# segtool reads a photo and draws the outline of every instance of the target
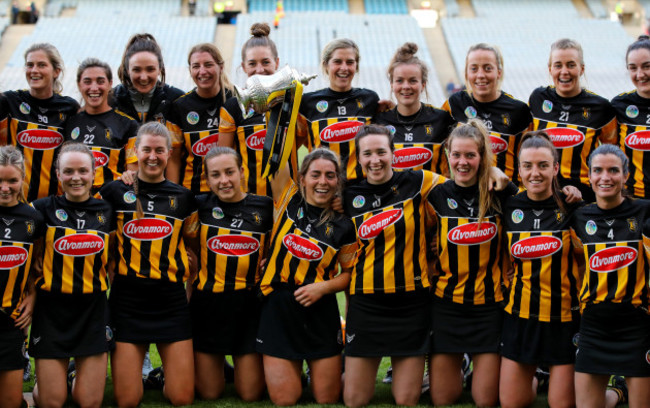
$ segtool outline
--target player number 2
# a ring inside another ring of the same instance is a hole
[[[5,228],[5,232],[4,237],[6,239],[11,239],[11,229],[9,228]]]

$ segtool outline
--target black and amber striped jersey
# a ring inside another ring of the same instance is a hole
[[[170,85],[158,83],[152,91],[151,95],[146,95],[149,101],[149,108],[147,112],[142,113],[137,110],[134,104],[134,99],[143,99],[136,91],[129,90],[124,84],[120,84],[113,88],[112,93],[113,97],[109,99],[109,103],[112,107],[125,113],[129,116],[138,120],[140,124],[152,121],[156,121],[161,123],[166,124],[168,119],[172,104],[175,100],[185,93],[181,90]]]
[[[506,312],[524,319],[534,319],[542,322],[559,321],[565,322],[572,321],[574,312],[579,308],[579,292],[582,279],[574,254],[570,228],[573,221],[574,206],[566,205],[563,212],[552,197],[541,201],[534,201],[527,197],[526,191],[506,199],[503,205],[503,222],[507,237],[510,259],[515,272],[507,296]]]
[[[495,303],[504,300],[501,289],[502,277],[502,231],[500,214],[490,210],[484,219],[479,221],[479,192],[478,185],[467,187],[458,186],[453,180],[448,180],[444,184],[435,186],[427,198],[435,211],[437,234],[436,240],[437,252],[436,270],[437,274],[434,295],[457,303],[477,305]],[[513,183],[498,196],[510,195],[518,190]]]
[[[115,212],[117,247],[119,255],[117,270],[119,275],[175,282],[184,282],[189,276],[188,257],[183,238],[187,229],[195,229],[197,220],[196,203],[194,196],[188,189],[166,180],[159,183],[148,183],[138,179],[138,195],[135,194],[133,186],[128,186],[120,181],[110,182],[100,189],[99,196],[112,203]],[[143,210],[143,217],[138,217],[136,210],[136,200],[139,199]]]
[[[605,303],[629,303],[648,312],[648,273],[649,269],[647,257],[644,253],[643,237],[650,237],[650,201],[641,199],[634,200],[626,198],[622,204],[613,209],[602,210],[594,203],[576,210],[572,227],[584,251],[586,270],[580,294],[580,299],[582,308],[590,304]]]
[[[359,247],[358,254],[351,277],[350,295],[362,294],[408,292],[430,287],[426,253],[425,224],[427,213],[431,208],[426,199],[433,186],[444,181],[444,177],[424,170],[394,172],[391,180],[380,185],[372,185],[365,180],[348,186],[344,192],[344,210],[351,217],[357,232]]]
[[[64,141],[72,141],[84,143],[90,148],[95,159],[95,166],[96,172],[93,187],[97,190],[106,183],[115,180],[126,170],[127,157],[134,155],[133,151],[135,147],[135,138],[137,134],[138,124],[136,120],[121,112],[112,109],[100,114],[89,114],[83,110],[69,119],[64,132]],[[132,159],[127,163],[134,163],[137,161]]]
[[[650,199],[650,152],[650,99],[643,98],[635,91],[623,93],[612,99],[612,105],[616,113],[618,128],[619,145],[629,159],[629,177],[626,182],[628,191],[636,197]]]
[[[242,201],[231,203],[221,201],[215,194],[206,194],[197,197],[199,223],[194,231],[190,231],[191,236],[198,237],[200,244],[199,254],[200,268],[197,276],[193,283],[195,289],[213,292],[233,291],[253,288],[259,280],[259,262],[264,258],[270,231],[273,225],[273,203],[271,197],[247,194]]]
[[[74,99],[56,94],[47,99],[39,99],[32,97],[28,90],[6,91],[0,98],[0,133],[6,132],[7,140],[0,140],[0,144],[14,145],[20,149],[24,155],[26,172],[24,192],[27,201],[31,201],[56,194],[58,190],[58,184],[55,171],[55,161],[58,150],[63,141],[63,132],[67,119],[75,114],[80,107]]]
[[[244,119],[236,98],[232,97],[226,101],[221,110],[220,119],[219,132],[222,133],[226,132],[235,134],[234,141],[234,149],[239,152],[242,158],[242,164],[244,171],[244,183],[242,183],[242,189],[246,192],[258,195],[271,195],[271,189],[269,180],[262,178],[263,171],[262,166],[263,150],[266,134],[266,128],[265,115],[254,113],[251,117]]]
[[[338,92],[326,88],[321,90],[304,94],[300,106],[301,120],[305,119],[308,129],[308,147],[310,151],[318,147],[327,147],[339,155],[347,180],[361,179],[363,175],[362,170],[356,159],[354,138],[359,128],[365,124],[369,124],[376,113],[378,105],[379,97],[374,91],[361,88],[354,88],[345,92]]]
[[[51,196],[32,202],[33,207],[43,215],[46,225],[44,240],[43,273],[36,280],[36,287],[45,291],[66,294],[84,294],[102,292],[108,290],[107,269],[109,250],[109,234],[114,228],[112,207],[108,202],[94,198],[79,203],[69,201],[63,196]]]
[[[553,86],[536,88],[531,94],[529,100],[529,106],[533,116],[533,130],[546,130],[560,155],[560,169],[559,176],[563,185],[570,181],[588,186],[588,169],[587,162],[589,154],[601,143],[616,143],[617,139],[615,135],[616,120],[614,111],[609,101],[604,98],[586,90],[582,90],[577,96],[570,98],[559,97]]]
[[[35,241],[42,237],[45,225],[41,214],[23,202],[11,207],[0,207],[0,297],[0,308],[8,315],[15,318],[20,314],[16,309],[22,300],[30,271]]]
[[[516,183],[518,183],[518,169],[517,156],[522,136],[531,126],[532,118],[530,110],[525,103],[504,92],[495,100],[491,102],[483,103],[476,100],[465,90],[452,94],[444,104],[442,108],[450,113],[455,121],[466,124],[469,119],[481,119],[489,131],[495,160],[494,164]]]
[[[203,98],[199,96],[195,89],[178,98],[172,105],[168,126],[172,131],[174,149],[180,148],[182,152],[180,175],[181,184],[196,194],[210,192],[203,174],[203,158],[212,147],[217,145],[219,134],[219,123],[220,111],[225,97],[222,92],[211,98]],[[232,97],[230,91],[226,91],[226,98]]]
[[[288,284],[291,288],[321,282],[334,278],[339,272],[339,265],[344,272],[352,267],[357,246],[354,228],[349,218],[336,212],[330,220],[322,222],[323,209],[308,204],[302,196],[294,183],[290,183],[283,191],[279,202],[274,203],[274,221],[267,265],[260,282],[260,292],[266,296],[278,285]]]
[[[397,107],[388,111],[378,113],[373,122],[387,126],[393,135],[393,141],[395,148],[393,155],[393,169],[399,171],[408,169],[417,170],[425,169],[441,174],[449,174],[447,161],[443,149],[443,144],[453,127],[455,122],[448,112],[423,103],[420,110],[414,115],[405,117],[398,113]]]

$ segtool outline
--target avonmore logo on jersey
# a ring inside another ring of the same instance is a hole
[[[334,123],[328,126],[321,131],[320,136],[321,141],[331,143],[341,143],[353,140],[360,127],[363,126],[363,122],[357,121],[346,121]]]
[[[80,257],[92,255],[101,252],[104,248],[104,242],[102,238],[93,234],[79,233],[73,235],[61,237],[54,242],[54,249],[59,253],[67,256]]]
[[[210,238],[207,242],[208,248],[214,253],[227,256],[244,256],[249,255],[255,252],[259,249],[260,245],[259,241],[252,237],[240,235],[222,235]]]
[[[490,135],[491,147],[492,151],[494,154],[498,154],[506,151],[508,146],[507,142],[501,138],[496,136]]]
[[[398,221],[403,216],[403,209],[391,209],[393,210],[388,210],[370,217],[361,224],[358,230],[359,237],[363,239],[372,239],[378,236],[384,229]]]
[[[25,248],[14,246],[0,246],[0,269],[12,269],[23,265],[27,260],[28,256],[28,252]]]
[[[106,154],[100,151],[91,150],[94,158],[96,168],[105,166],[108,162],[109,158]]]
[[[201,157],[205,156],[212,147],[216,147],[217,145],[219,135],[220,134],[216,133],[200,139],[192,145],[192,151],[195,156],[199,156]]]
[[[551,140],[555,147],[559,149],[575,147],[583,143],[585,139],[585,135],[581,132],[575,129],[569,128],[547,128],[549,129],[544,129],[550,137]]]
[[[428,149],[421,147],[407,147],[395,151],[393,155],[393,160],[392,167],[398,169],[408,169],[423,165],[431,160],[432,156],[432,152]]]
[[[457,245],[475,245],[490,241],[497,235],[497,225],[491,222],[482,222],[479,229],[479,223],[475,222],[459,225],[448,232],[448,240]]]
[[[589,259],[589,266],[592,271],[603,273],[609,273],[627,267],[636,261],[638,253],[636,249],[629,247],[617,247],[619,246],[603,249],[593,254]]]
[[[635,150],[648,151],[650,150],[650,130],[644,130],[642,131],[638,131],[633,133],[629,135],[625,138],[625,144],[627,147]]]
[[[162,239],[172,234],[173,229],[171,224],[165,220],[154,218],[143,218],[141,219],[131,220],[124,225],[123,230],[124,235],[131,239],[147,241]]]
[[[520,259],[535,259],[547,257],[554,254],[562,248],[562,242],[559,238],[552,236],[536,236],[532,237],[529,237],[517,242],[511,246],[511,255]]]
[[[256,132],[246,138],[246,144],[249,149],[254,150],[262,150],[265,144],[266,130],[264,129]]]
[[[321,259],[323,255],[323,251],[318,245],[303,237],[293,234],[288,234],[283,239],[283,243],[287,248],[291,254],[300,259],[311,261],[313,261]]]
[[[36,150],[50,150],[59,147],[63,141],[62,135],[55,131],[47,129],[31,129],[19,132],[16,137],[19,144],[24,147]]]

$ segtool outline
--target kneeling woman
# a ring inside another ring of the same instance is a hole
[[[357,246],[354,226],[348,218],[333,211],[332,202],[341,189],[342,181],[341,167],[337,155],[326,148],[318,148],[305,156],[299,174],[299,185],[292,183],[287,166],[276,174],[271,183],[275,208],[275,217],[268,263],[260,285],[261,292],[265,297],[257,341],[257,350],[263,354],[264,370],[270,398],[276,405],[294,405],[300,397],[302,390],[301,379],[302,361],[306,359],[310,369],[312,390],[317,403],[338,403],[341,391],[341,353],[342,347],[340,319],[335,293],[344,290],[350,282],[350,271]]]
[[[273,203],[270,197],[243,193],[241,187],[243,176],[242,160],[236,151],[227,147],[219,146],[211,149],[203,159],[207,183],[212,193],[197,196],[199,221],[191,243],[199,257],[200,269],[193,283],[190,304],[192,319],[196,382],[196,391],[204,399],[216,399],[222,394],[224,387],[224,355],[232,355],[234,364],[235,387],[240,397],[247,402],[260,399],[264,390],[264,375],[261,356],[255,352],[255,342],[260,316],[260,304],[254,289],[259,280],[259,263],[264,256],[273,223]]]
[[[112,374],[116,401],[118,406],[137,406],[143,395],[141,372],[145,353],[150,343],[156,343],[160,354],[165,376],[164,395],[175,405],[188,405],[193,401],[194,383],[190,314],[184,284],[189,275],[189,260],[183,237],[196,221],[196,206],[193,194],[187,189],[166,180],[164,174],[171,150],[171,138],[165,126],[157,122],[148,122],[140,128],[135,142],[138,170],[133,187],[118,181],[111,182],[100,189],[99,194],[113,205],[116,213],[117,267],[110,294],[111,324],[114,332],[116,345],[111,357]]]
[[[75,359],[76,376],[72,384],[72,396],[76,403],[83,407],[99,407],[103,401],[107,363],[107,354],[112,336],[108,327],[108,310],[106,294],[108,284],[106,267],[108,263],[109,235],[113,228],[113,215],[111,205],[105,201],[90,197],[95,173],[95,160],[89,148],[82,143],[65,143],[61,149],[55,165],[57,176],[64,194],[36,200],[33,205],[44,217],[46,226],[42,276],[36,279],[37,296],[30,339],[30,353],[35,359],[37,383],[34,389],[34,399],[39,406],[63,406],[67,398],[67,373],[70,357]]]
[[[0,238],[0,256],[8,261],[0,263],[0,293],[4,294],[0,302],[0,406],[10,408],[19,408],[23,402],[22,392],[24,359],[22,352],[25,336],[23,331],[31,322],[34,297],[33,280],[28,281],[34,253],[39,253],[44,224],[42,216],[24,201],[23,189],[25,180],[25,166],[23,154],[15,146],[1,146],[0,151],[0,209],[3,218],[11,222],[3,228]]]
[[[584,249],[584,257],[587,265],[580,296],[583,311],[575,367],[576,406],[605,406],[606,387],[611,375],[626,376],[629,393],[629,405],[633,407],[646,406],[650,398],[650,365],[648,361],[650,346],[650,328],[648,280],[650,250],[650,201],[641,199],[632,200],[624,196],[623,189],[629,173],[628,159],[618,146],[604,144],[594,150],[589,157],[589,179],[597,201],[576,211],[573,227]]]

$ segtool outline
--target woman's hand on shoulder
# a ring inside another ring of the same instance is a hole
[[[124,184],[129,185],[133,185],[137,176],[137,171],[127,170],[123,172],[121,176],[117,178],[117,180],[121,180]]]
[[[570,204],[579,203],[582,199],[582,195],[580,191],[577,187],[571,185],[567,185],[562,188],[562,192],[564,193],[566,197],[565,201]]]
[[[489,190],[501,191],[505,189],[511,181],[509,177],[500,169],[494,166],[490,168],[489,179]]]

